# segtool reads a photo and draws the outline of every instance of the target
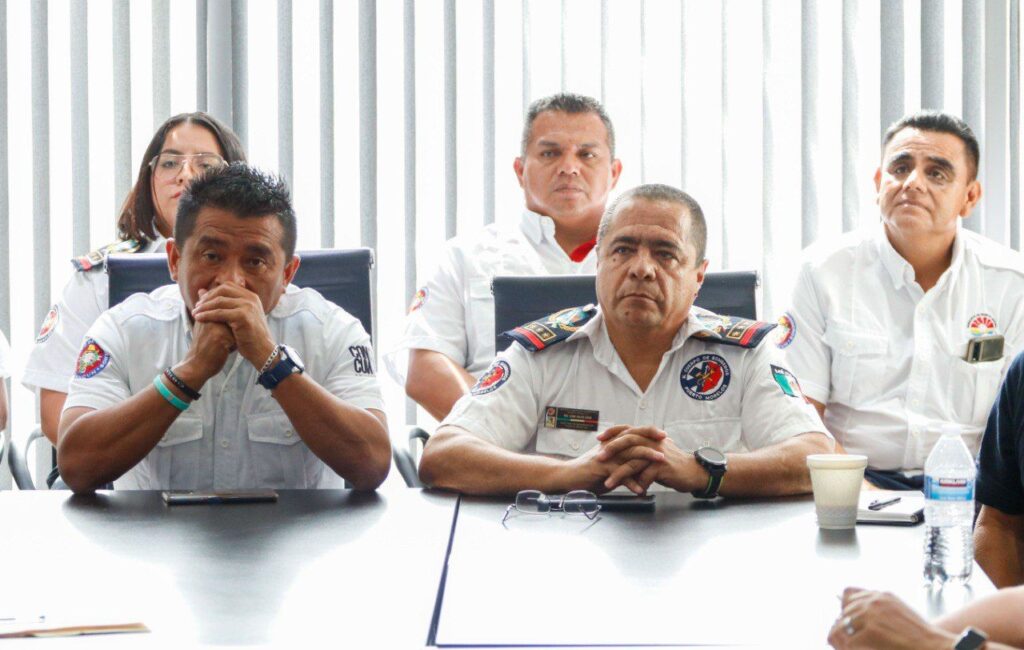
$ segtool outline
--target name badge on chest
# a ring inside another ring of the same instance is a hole
[[[549,406],[545,410],[544,427],[549,428],[566,429],[584,431],[598,431],[599,411]]]

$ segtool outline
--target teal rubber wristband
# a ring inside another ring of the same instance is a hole
[[[188,409],[190,404],[180,399],[171,392],[167,386],[163,383],[161,375],[157,375],[154,379],[153,384],[159,394],[169,403],[180,411],[184,411]]]

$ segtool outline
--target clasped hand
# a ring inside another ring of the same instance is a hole
[[[658,483],[679,491],[690,491],[701,488],[708,478],[691,453],[681,450],[664,431],[650,426],[615,425],[596,436],[600,445],[578,459],[588,475],[591,484],[600,491],[610,490],[620,485],[624,485],[637,495],[645,494],[651,484]]]
[[[259,296],[241,285],[229,282],[220,285],[210,290],[199,289],[199,298],[192,310],[194,320],[192,345],[186,360],[194,364],[205,380],[220,371],[232,351],[236,350],[255,367],[259,369],[275,348]]]

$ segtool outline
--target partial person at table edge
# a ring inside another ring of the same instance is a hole
[[[829,633],[828,642],[838,650],[1005,650],[1024,647],[1024,588],[1004,589],[973,602],[959,610],[945,615],[929,623],[893,594],[850,587],[842,594],[839,614]]]
[[[612,122],[601,103],[590,97],[563,92],[534,101],[528,109],[523,128],[520,156],[514,159],[513,167],[524,196],[524,206],[516,223],[504,224],[502,217],[509,206],[497,206],[497,222],[474,233],[453,238],[445,246],[438,268],[412,299],[402,339],[384,358],[392,378],[405,387],[406,393],[439,421],[445,417],[457,400],[467,393],[495,356],[494,304],[490,283],[495,275],[562,275],[592,273],[595,267],[593,250],[597,229],[609,192],[616,186],[623,165],[615,156],[615,136]]]
[[[653,485],[702,497],[809,493],[808,454],[831,452],[834,444],[814,410],[803,398],[797,378],[778,361],[775,346],[761,343],[774,325],[715,314],[692,305],[706,273],[706,226],[700,205],[685,192],[663,185],[646,185],[627,191],[608,208],[598,229],[596,290],[600,306],[576,307],[509,332],[515,341],[481,377],[469,395],[460,400],[425,447],[419,473],[425,484],[476,494],[508,494],[532,488],[551,494],[577,489],[601,492],[623,486],[640,495]]]
[[[77,492],[88,492],[112,480],[117,488],[213,490],[340,487],[340,476],[357,488],[374,489],[382,483],[390,468],[390,447],[380,390],[371,363],[370,339],[358,320],[311,289],[300,289],[289,283],[298,269],[296,217],[284,181],[238,163],[209,172],[193,181],[180,200],[173,238],[167,242],[168,266],[176,284],[134,296],[101,315],[89,331],[78,361],[60,424],[57,460],[64,480]]]
[[[1020,353],[1011,364],[990,415],[979,453],[975,500],[981,505],[974,532],[975,556],[978,563],[997,587],[1004,587],[1024,584],[1024,353]],[[1024,622],[1024,610],[1020,618]]]
[[[980,152],[977,139],[968,124],[953,115],[929,110],[905,116],[888,128],[882,139],[881,162],[874,175],[879,217],[871,213],[863,228],[807,248],[788,311],[779,318],[776,342],[841,449],[868,457],[867,481],[883,489],[921,489],[923,466],[945,423],[958,424],[971,453],[977,452],[988,415],[1009,362],[1024,343],[1024,303],[1018,298],[1024,282],[1024,256],[962,226],[983,195],[978,175]]]
[[[30,353],[21,382],[27,388],[39,391],[40,428],[50,442],[56,446],[59,419],[74,370],[74,363],[87,330],[108,306],[107,274],[103,272],[106,256],[112,253],[164,252],[166,239],[172,235],[179,197],[191,178],[211,168],[246,159],[244,147],[231,129],[209,114],[200,111],[171,116],[157,129],[143,154],[135,183],[125,199],[117,220],[117,241],[71,260],[74,271],[65,286],[60,299],[49,309]]]

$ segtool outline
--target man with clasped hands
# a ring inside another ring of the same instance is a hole
[[[133,296],[103,314],[89,330],[76,366],[58,432],[58,462],[63,479],[75,492],[87,492],[116,479],[118,488],[214,490],[340,486],[339,475],[358,488],[375,489],[386,477],[390,464],[390,447],[381,397],[371,364],[370,340],[359,321],[312,290],[289,285],[301,262],[295,254],[296,220],[284,182],[238,163],[205,174],[193,183],[180,200],[173,238],[167,241],[168,266],[176,284]]]
[[[806,455],[831,451],[834,445],[813,408],[804,400],[795,377],[777,361],[775,346],[760,343],[773,325],[717,315],[692,305],[706,274],[706,226],[700,206],[686,193],[664,185],[645,185],[626,192],[606,211],[598,231],[597,290],[600,309],[589,306],[568,309],[508,333],[516,341],[480,378],[469,395],[462,397],[424,448],[419,475],[429,485],[477,494],[504,494],[530,488],[552,493],[581,489],[603,492],[622,485],[641,495],[653,484],[707,498],[722,495],[777,495],[810,492]]]

